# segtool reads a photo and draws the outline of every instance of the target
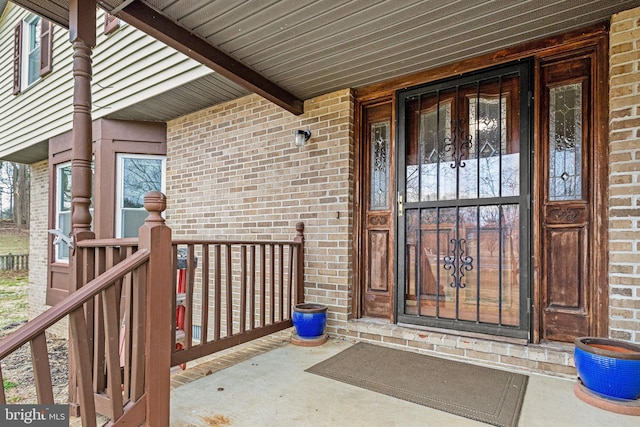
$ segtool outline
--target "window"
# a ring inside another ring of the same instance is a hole
[[[69,236],[71,231],[71,163],[60,164],[56,168],[56,209],[55,228],[61,231],[64,235]],[[69,247],[64,243],[60,243],[55,245],[54,249],[56,262],[68,262],[69,258]]]
[[[549,92],[549,200],[553,201],[568,200],[581,200],[583,196],[582,183],[582,129],[583,105],[582,97],[583,91],[582,82],[550,88]]]
[[[53,27],[51,22],[42,19],[35,15],[31,15],[19,23],[14,30],[14,48],[13,71],[14,75],[13,94],[19,93],[34,83],[41,77],[51,72],[52,68],[52,33]]]
[[[119,154],[117,159],[117,179],[116,210],[115,214],[116,226],[115,234],[116,238],[137,237],[139,228],[147,217],[147,213],[143,205],[145,194],[152,190],[165,191],[166,178],[165,174],[166,160],[164,156],[158,156]]]
[[[66,236],[70,236],[71,232],[71,181],[72,171],[70,161],[56,166],[56,205],[55,229],[59,230]],[[55,262],[69,263],[69,249],[67,244],[62,241],[54,245]],[[90,212],[93,220],[94,213],[93,204],[93,176],[92,178],[92,187],[91,191],[92,197],[90,208]],[[94,173],[94,166],[92,162],[92,173]]]
[[[384,210],[389,208],[389,185],[390,161],[389,157],[390,129],[390,121],[384,121],[371,124],[371,134],[370,136],[371,146],[370,150],[371,154],[370,174],[371,178],[370,200],[371,210]]]

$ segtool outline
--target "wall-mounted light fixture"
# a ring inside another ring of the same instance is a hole
[[[309,130],[296,130],[295,135],[295,145],[298,146],[304,146],[305,144],[309,139],[311,135],[311,131]]]

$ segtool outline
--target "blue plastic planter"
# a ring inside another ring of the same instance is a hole
[[[322,304],[308,303],[304,303],[295,305],[292,316],[292,320],[298,336],[303,339],[312,339],[317,338],[323,335],[326,324],[327,316],[327,306]]]
[[[617,399],[634,400],[640,398],[640,345],[633,344],[625,341],[603,338],[586,337],[576,338],[574,356],[577,373],[579,378],[588,389],[606,397]]]

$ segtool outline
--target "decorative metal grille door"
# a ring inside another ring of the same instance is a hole
[[[401,92],[398,99],[399,146],[397,175],[398,183],[398,290],[397,294],[398,322],[464,330],[524,338],[529,338],[529,242],[530,212],[528,201],[530,196],[529,169],[529,64],[521,63],[486,72],[467,76]]]

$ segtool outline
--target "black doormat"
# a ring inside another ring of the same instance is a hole
[[[358,343],[336,355],[308,369],[312,373],[415,403],[493,425],[509,427],[517,425],[528,380],[528,376],[430,356],[363,343]]]

